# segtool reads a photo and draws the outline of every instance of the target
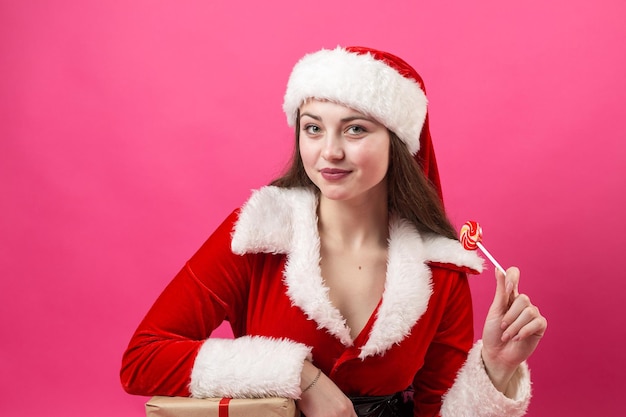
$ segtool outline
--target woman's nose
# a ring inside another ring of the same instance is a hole
[[[341,138],[336,136],[332,134],[328,134],[324,141],[324,146],[322,150],[322,157],[327,160],[336,160],[344,158],[344,153],[343,146]]]

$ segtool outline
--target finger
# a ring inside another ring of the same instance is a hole
[[[504,274],[498,269],[495,270],[496,286],[494,298],[492,305],[492,308],[499,312],[500,314],[504,314],[508,308],[508,304],[509,297],[506,290],[506,278]]]
[[[522,313],[525,309],[533,306],[528,296],[524,294],[521,294],[516,297],[511,296],[512,300],[509,304],[507,310],[503,314],[501,328],[504,329],[511,325]]]
[[[493,309],[503,315],[509,308],[518,294],[518,285],[520,273],[518,268],[512,267],[506,271],[506,275],[499,269],[495,269],[496,285],[496,292],[492,306]]]
[[[528,305],[520,310],[510,322],[510,324],[503,329],[502,341],[505,341],[511,339],[515,339],[520,333],[525,326],[537,319],[543,319],[537,307],[532,305]],[[520,305],[514,305],[513,309],[518,310]]]
[[[545,318],[541,316],[539,316],[522,326],[516,334],[512,335],[511,339],[514,341],[521,341],[530,337],[534,337],[541,338],[545,333],[547,326],[547,322]]]
[[[513,298],[519,295],[519,286],[520,272],[517,267],[509,267],[506,272],[506,288],[507,294],[513,294]]]

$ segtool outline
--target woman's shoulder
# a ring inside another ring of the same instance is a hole
[[[317,198],[314,192],[305,188],[284,188],[273,186],[266,186],[252,192],[251,196],[237,212],[237,219],[234,224],[232,234],[232,251],[239,254],[248,253],[285,253],[290,249],[295,229],[315,220],[315,210],[317,202]]]
[[[433,275],[446,274],[454,273],[459,274],[480,274],[483,270],[478,270],[468,266],[464,266],[451,263],[429,261],[427,263],[430,269],[433,271]]]
[[[450,271],[468,274],[478,274],[482,272],[484,267],[484,260],[474,251],[466,250],[458,240],[438,235],[430,235],[423,238],[427,254],[427,263],[431,269],[442,269]]]
[[[420,233],[412,223],[397,216],[392,216],[390,226],[390,248],[399,247],[404,256],[408,256],[426,264],[431,268],[474,274],[481,273],[483,269],[484,261],[476,252],[466,250],[458,240],[432,233],[426,234]]]

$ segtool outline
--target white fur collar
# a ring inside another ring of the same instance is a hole
[[[320,250],[316,211],[317,199],[314,193],[305,189],[287,189],[269,186],[256,191],[242,208],[233,233],[232,247],[233,253],[280,253],[288,255],[283,277],[292,303],[304,311],[308,317],[336,337],[347,347],[353,344],[349,329],[339,311],[331,304],[328,294],[328,288],[324,285],[319,264]],[[427,262],[447,263],[482,272],[483,261],[476,253],[464,250],[459,242],[439,236],[422,237],[411,224],[400,218],[391,218],[387,275],[383,297],[376,319],[366,344],[361,349],[360,358],[382,353],[403,339],[426,310],[432,290],[431,275]]]

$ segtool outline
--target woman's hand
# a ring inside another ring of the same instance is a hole
[[[349,398],[325,375],[322,372],[314,385],[308,389],[306,389],[314,380],[317,375],[319,370],[313,365],[309,361],[305,361],[302,373],[302,389],[307,390],[302,393],[301,398],[297,401],[298,407],[304,416],[309,417],[356,417],[353,405]]]
[[[538,308],[532,304],[530,298],[524,294],[519,294],[518,288],[520,273],[517,268],[513,267],[507,270],[506,277],[497,269],[495,273],[497,282],[495,297],[487,315],[483,331],[483,341],[482,356],[487,372],[496,388],[505,394],[511,378],[520,364],[532,354],[546,331],[547,321],[540,313]]]

